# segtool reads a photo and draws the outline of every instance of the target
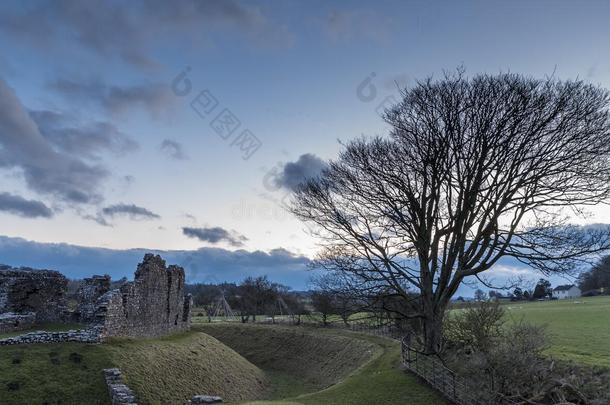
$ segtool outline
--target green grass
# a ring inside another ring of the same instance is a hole
[[[1,333],[0,334],[0,339],[17,336],[30,332],[37,331],[41,331],[58,332],[72,330],[81,329],[86,327],[86,325],[75,323],[41,323],[29,328],[23,330]]]
[[[113,341],[103,346],[113,363],[122,370],[127,383],[137,395],[139,404],[182,404],[196,394],[218,395],[227,400],[242,400],[248,398],[263,398],[267,394],[269,385],[265,373],[216,339],[203,333],[194,331],[157,339],[123,339]]]
[[[507,303],[504,307],[511,318],[516,320],[523,319],[530,322],[546,326],[551,340],[551,345],[547,352],[551,356],[565,360],[572,360],[580,364],[598,366],[610,369],[610,296],[594,297],[580,298],[573,300],[562,300]]]
[[[109,400],[106,387],[101,370],[112,365],[106,352],[102,346],[73,343],[69,344],[46,344],[11,346],[0,346],[0,403],[4,405],[43,404],[86,404],[97,405],[108,404]]]
[[[272,381],[274,400],[245,402],[249,404],[355,404],[394,404],[431,405],[447,403],[438,394],[418,380],[415,376],[400,369],[400,348],[398,342],[383,338],[333,329],[311,329],[268,326],[213,324],[200,329],[216,336],[264,370]],[[308,378],[313,374],[326,376],[324,381]],[[342,352],[339,358],[332,358],[333,353]],[[323,359],[332,356],[325,365]],[[308,341],[312,342],[310,347],[304,346]],[[241,334],[251,339],[242,339]]]

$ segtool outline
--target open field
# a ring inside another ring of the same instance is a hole
[[[546,325],[551,339],[551,347],[547,350],[548,354],[561,359],[571,360],[583,364],[610,368],[610,297],[589,297],[572,300],[562,300],[506,303],[505,307],[509,316],[515,320],[523,319],[538,324]]]

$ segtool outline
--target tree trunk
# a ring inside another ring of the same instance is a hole
[[[439,353],[441,349],[442,337],[442,320],[434,319],[423,319],[423,325],[424,349],[424,353],[429,354],[435,354]]]
[[[423,325],[424,353],[429,354],[436,354],[440,353],[442,346],[442,339],[443,321],[445,309],[445,306],[438,303],[431,303],[427,305],[424,303],[425,310],[424,312],[425,316],[422,321]]]

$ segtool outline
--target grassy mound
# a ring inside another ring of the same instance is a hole
[[[112,365],[103,346],[72,343],[46,344],[11,346],[0,346],[0,404],[88,404],[97,405],[108,404],[110,400],[101,370]]]
[[[105,347],[113,364],[121,369],[129,386],[136,392],[139,404],[183,404],[195,394],[218,395],[229,401],[262,398],[267,390],[268,382],[264,372],[224,345],[214,338],[205,334],[196,332],[189,332],[160,339],[130,340],[114,341]]]

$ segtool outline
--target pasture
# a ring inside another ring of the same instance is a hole
[[[605,296],[601,297],[590,297],[567,300],[520,302],[507,303],[505,307],[508,316],[515,321],[522,319],[536,324],[545,325],[551,339],[551,345],[547,351],[549,355],[562,360],[572,360],[581,364],[610,368],[610,297]]]

